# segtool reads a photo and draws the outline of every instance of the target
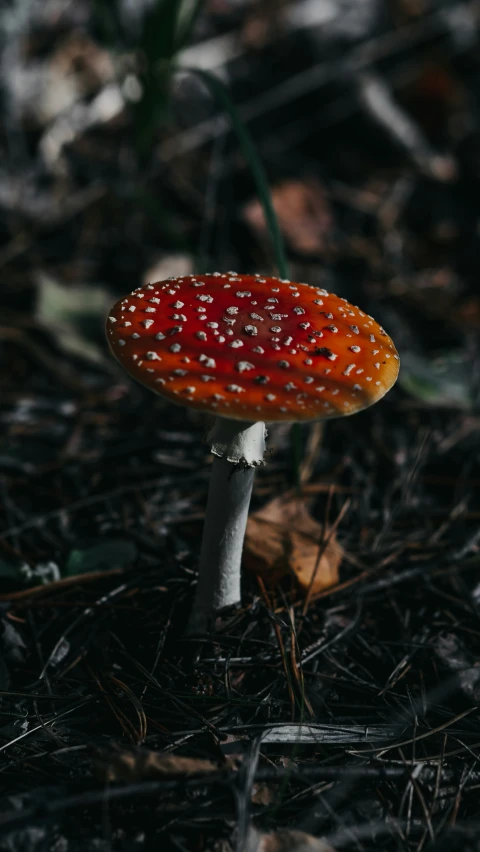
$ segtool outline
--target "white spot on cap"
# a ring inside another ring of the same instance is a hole
[[[259,346],[255,346],[252,350],[252,352],[259,354],[264,354],[265,350],[261,347]]]
[[[131,312],[134,312],[136,310],[136,306],[132,305],[127,309]]]
[[[304,360],[304,364],[308,365],[308,366],[312,365],[313,362],[312,359],[308,358]]]
[[[245,325],[244,328],[245,333],[251,336],[255,336],[258,334],[258,330],[256,326],[252,325]]]
[[[198,359],[206,368],[213,369],[216,367],[216,363],[214,359],[209,357],[205,354],[201,354]]]
[[[284,387],[284,388],[286,391],[290,391],[296,389],[297,386],[292,382],[288,382]]]
[[[239,308],[235,306],[231,306],[226,308],[226,313],[230,315],[234,315],[238,313],[239,309]]]
[[[138,339],[140,338],[140,334],[136,333],[133,333],[132,335],[132,339]]]
[[[159,332],[155,335],[155,339],[158,340],[163,340],[165,339],[165,335],[163,333]]]
[[[170,351],[174,353],[179,353],[177,352],[181,351],[181,345],[177,343],[173,343],[169,348]]]
[[[151,307],[147,307],[145,310],[145,312],[152,313],[152,312],[156,312],[156,308]]]
[[[250,370],[255,369],[255,365],[247,361],[241,361],[237,363],[236,368],[239,372],[249,371]]]
[[[288,361],[282,360],[278,362],[278,366],[282,368],[288,368],[290,365]]]
[[[108,317],[108,318],[111,323],[114,323],[118,320],[115,317],[111,316]]]
[[[198,294],[196,298],[201,301],[204,302],[209,303],[209,304],[213,302],[213,298],[211,295],[203,294]]]
[[[125,346],[126,343],[125,340],[121,339],[118,340],[118,345],[122,347]]]
[[[307,377],[303,380],[308,384],[313,383],[314,379],[313,377]]]
[[[151,303],[156,304],[160,304],[160,300],[161,301],[158,297],[153,297],[148,301]]]
[[[358,334],[360,333],[358,327],[359,326],[353,325],[349,325],[350,329],[356,334]]]
[[[146,354],[146,358],[149,360],[158,360],[160,361],[161,359],[156,352],[152,351],[148,351]]]
[[[354,369],[356,365],[352,363],[352,364],[347,365],[347,366],[343,372],[343,375],[348,376],[350,375],[350,372]]]
[[[308,329],[310,327],[310,323],[308,322],[304,322],[299,324],[299,327],[304,330]]]
[[[173,370],[173,375],[177,376],[182,377],[188,374],[188,371],[185,370],[180,368],[176,368],[178,369]]]
[[[244,392],[244,388],[235,384],[231,384],[226,387],[227,392],[228,391],[234,393],[239,393]]]
[[[276,397],[274,394],[268,393],[270,394],[266,394],[264,398],[268,401],[273,401],[277,398]]]
[[[218,327],[218,323],[214,322],[207,322],[206,325],[206,327],[217,329]]]
[[[305,313],[305,309],[300,306],[297,306],[293,308],[293,312],[298,315],[303,314]]]
[[[240,340],[236,339],[236,340],[230,342],[228,345],[233,348],[239,348],[243,346],[243,342]]]
[[[207,338],[206,332],[198,331],[195,335],[197,339],[204,340],[208,339]]]
[[[173,303],[172,307],[176,309],[181,309],[184,305],[184,303],[178,300]],[[160,301],[159,299],[158,301]]]
[[[251,319],[253,319],[259,321],[263,321],[264,318],[258,314],[256,313],[250,313],[249,315]]]
[[[166,382],[167,381],[163,378],[158,378],[154,380],[156,381],[154,382],[161,384],[159,385],[164,385]]]
[[[247,291],[237,291],[236,294],[236,296],[240,298],[251,297],[251,292]],[[234,279],[229,279],[232,280]]]
[[[356,345],[353,345],[349,347],[350,351],[355,352],[353,353],[358,353],[361,351],[361,347]]]
[[[142,325],[147,329],[152,325],[154,324],[154,320],[150,319],[145,319],[147,320],[142,321],[141,325]]]

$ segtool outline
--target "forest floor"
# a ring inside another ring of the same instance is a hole
[[[266,165],[294,279],[321,285],[363,307],[385,326],[399,348],[403,367],[398,385],[379,405],[351,418],[301,428],[304,458],[297,470],[287,426],[271,427],[268,464],[257,472],[252,511],[283,494],[305,502],[318,524],[334,530],[343,554],[337,583],[306,599],[293,574],[274,585],[245,570],[242,607],[218,619],[214,636],[186,640],[185,627],[192,599],[210,468],[203,417],[162,401],[130,382],[114,364],[102,336],[107,304],[146,279],[210,268],[276,272],[253,184],[232,135],[224,136],[211,104],[192,81],[178,84],[176,116],[170,116],[147,158],[136,157],[128,111],[81,125],[96,97],[111,91],[118,68],[80,2],[17,33],[25,94],[19,126],[4,119],[1,144],[8,163],[0,181],[2,285],[0,307],[0,848],[14,852],[97,850],[352,850],[478,850],[480,834],[480,490],[479,413],[480,137],[478,97],[480,62],[476,31],[463,44],[453,11],[476,4],[445,3],[445,14],[400,12],[394,20],[373,19],[351,44],[343,34],[323,53],[304,29],[268,41],[269,3],[243,17],[214,2],[201,32],[203,40],[238,32],[243,55],[232,60],[231,95],[248,108],[264,93],[250,128]],[[46,102],[43,74],[58,87],[65,74],[85,107],[74,135],[61,139],[62,124]],[[274,97],[278,67],[285,80],[321,68],[320,90],[307,86],[290,104]],[[307,832],[311,840],[277,833],[281,828]],[[206,143],[197,137],[200,123],[207,127]]]

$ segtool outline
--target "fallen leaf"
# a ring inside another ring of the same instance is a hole
[[[322,840],[302,831],[286,829],[266,834],[261,834],[252,829],[249,834],[246,852],[334,852],[333,848]]]
[[[191,758],[170,754],[166,754],[144,749],[132,751],[117,749],[106,753],[101,753],[96,765],[106,773],[106,779],[110,782],[124,781],[151,780],[165,776],[177,776],[209,773],[218,771],[217,765],[207,759]]]
[[[333,217],[327,197],[320,183],[314,179],[302,181],[288,179],[272,189],[272,203],[282,231],[292,248],[300,254],[311,255],[323,253],[329,247],[333,225]],[[268,232],[261,204],[254,198],[244,207],[244,215],[249,225],[263,237]]]
[[[342,550],[334,536],[326,534],[328,541],[324,547],[323,526],[312,518],[304,501],[291,494],[275,498],[259,511],[250,516],[247,526],[244,549],[244,563],[247,569],[260,576],[269,584],[274,583],[286,575],[293,575],[302,589],[308,590],[312,584],[311,593],[316,593],[338,582],[339,569],[342,558]]]
[[[151,260],[150,264],[146,268],[142,276],[142,282],[144,286],[149,283],[164,280],[171,277],[179,277],[189,275],[193,273],[193,264],[191,255],[181,253],[164,254]]]
[[[252,803],[266,806],[272,804],[273,798],[272,792],[266,784],[255,784],[253,787],[251,799]]]

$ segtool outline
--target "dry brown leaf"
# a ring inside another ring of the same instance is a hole
[[[172,754],[165,754],[143,749],[133,751],[117,749],[107,753],[102,754],[98,762],[100,766],[106,773],[106,778],[109,782],[147,780],[151,780],[164,776],[176,776],[208,773],[217,771],[218,767],[212,762],[204,759],[183,757]]]
[[[323,841],[305,832],[296,830],[281,830],[281,831],[265,834],[259,834],[252,831],[248,839],[248,852],[334,852],[333,848]]]
[[[300,254],[310,255],[323,253],[330,243],[333,226],[333,217],[328,199],[320,183],[314,178],[303,182],[296,180],[286,180],[272,189],[272,201],[282,231],[292,248]],[[247,203],[244,209],[244,216],[251,227],[262,235],[268,233],[262,206],[259,201],[255,199]]]
[[[272,804],[274,798],[271,789],[265,784],[254,784],[252,792],[251,800],[254,804],[266,806]]]
[[[286,575],[293,575],[302,589],[308,590],[312,582],[311,594],[314,594],[338,582],[339,570],[343,551],[333,535],[329,536],[326,531],[327,544],[323,546],[323,526],[312,518],[304,501],[289,494],[271,501],[259,511],[250,516],[247,526],[244,548],[244,563],[247,569],[259,575],[269,584],[274,583]]]

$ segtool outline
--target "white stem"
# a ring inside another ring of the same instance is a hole
[[[240,601],[240,575],[242,551],[255,470],[256,465],[262,464],[265,447],[265,426],[261,422],[253,424],[218,417],[208,438],[214,458],[206,512],[200,558],[198,583],[188,629],[189,634],[204,632],[209,626],[215,613]]]

